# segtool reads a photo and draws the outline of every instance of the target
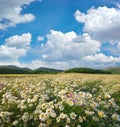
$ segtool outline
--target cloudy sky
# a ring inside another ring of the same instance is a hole
[[[33,69],[40,67],[48,67],[53,68],[64,69],[76,67],[81,67],[104,68],[114,66],[120,66],[120,0],[0,0],[0,65],[16,65],[22,67],[29,67]]]

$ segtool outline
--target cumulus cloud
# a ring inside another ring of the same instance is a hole
[[[46,43],[42,43],[40,48],[38,52],[36,53],[38,54],[42,57],[41,58],[40,60],[33,60],[28,66],[32,68],[36,68],[41,66],[57,68],[62,69],[66,69],[74,67],[86,67],[103,68],[107,67],[114,66],[118,63],[120,63],[120,57],[115,57],[111,55],[107,56],[105,54],[101,53],[100,54],[102,47],[101,42],[98,41],[94,39],[87,33],[81,34],[83,35],[78,35],[73,31],[65,33],[63,33],[60,31],[51,30],[49,34],[45,37],[47,37],[47,41]],[[119,44],[115,45],[119,48],[120,45]]]
[[[73,60],[82,59],[80,58],[86,55],[95,53],[100,50],[100,43],[98,41],[94,40],[86,33],[82,35],[77,35],[74,31],[66,33],[65,34],[59,31],[57,31],[51,30],[51,33],[47,35],[48,40],[46,44],[42,45],[42,49],[43,57],[44,60],[56,61],[57,60],[61,61],[66,60]]]
[[[29,33],[25,33],[21,35],[17,35],[10,37],[9,38],[5,40],[4,45],[0,45],[0,64],[13,64],[17,63],[18,66],[19,61],[18,63],[18,58],[19,58],[26,55],[27,52],[30,46],[31,38],[31,34]]]
[[[120,61],[120,57],[107,56],[102,53],[97,54],[93,55],[85,56],[83,59],[90,62],[99,63],[119,63]]]
[[[24,34],[20,35],[22,36],[17,35],[10,37],[9,38],[5,40],[5,45],[7,45],[9,47],[16,47],[18,49],[23,48],[27,49],[25,48],[29,48],[31,39],[31,34],[30,33],[26,33]]]
[[[22,6],[24,5],[28,5],[32,2],[36,0],[0,0],[0,29],[3,29],[1,30],[8,28],[6,27],[15,26],[17,24],[21,23],[30,22],[34,20],[35,18],[35,16],[31,14],[27,13],[29,14],[21,14],[22,10]],[[37,0],[39,1],[41,0]]]
[[[103,7],[98,7],[97,9],[93,8],[90,9],[86,12],[88,13],[82,13],[81,11],[77,10],[75,13],[75,17],[77,21],[84,24],[84,28],[83,28],[85,32],[88,32],[93,37],[98,40],[104,42],[108,42],[113,43],[114,41],[114,43],[119,41],[120,39],[119,32],[120,34],[120,9],[118,8],[109,8],[105,6]]]
[[[15,35],[6,39],[3,46],[2,44],[0,47],[0,64],[5,64],[3,65],[10,64],[17,65],[23,67],[27,66],[33,69],[35,69],[39,67],[46,67],[62,69],[67,69],[73,67],[89,67],[102,68],[115,65],[116,63],[120,63],[120,57],[107,56],[102,53],[98,53],[101,51],[101,46],[100,42],[93,39],[91,37],[89,34],[85,33],[82,35],[78,35],[74,32],[63,33],[59,31],[57,31],[51,30],[51,31],[47,36],[47,41],[46,43],[42,43],[39,50],[37,50],[37,56],[38,54],[42,57],[40,59],[32,60],[31,62],[27,63],[21,63],[19,62],[19,58],[25,56],[30,47],[31,38],[31,34],[30,33],[26,33],[21,35]],[[118,48],[120,45],[117,45]]]
[[[120,57],[118,57],[108,56],[102,53],[97,53],[99,54],[91,55],[90,55],[83,57],[84,62],[88,64],[89,67],[100,68],[104,68],[114,66],[116,66],[117,63],[120,63]]]
[[[28,64],[29,63],[27,63],[23,65],[33,69],[36,69],[40,67],[46,67],[50,68],[63,69],[71,67],[72,65],[76,66],[71,62],[71,66],[70,63],[66,62],[68,61],[53,61],[49,62],[51,61],[37,60],[33,60],[32,62]]]
[[[91,55],[97,52],[99,52],[101,46],[99,41],[97,41],[93,39],[86,33],[82,35],[78,35],[73,31],[65,33],[63,33],[60,31],[51,30],[49,34],[46,35],[47,39],[47,41],[46,43],[42,43],[40,49],[35,52],[41,56],[41,59],[39,60],[33,60],[31,64],[27,65],[30,67],[35,68],[42,66],[51,67],[62,69],[66,69],[66,68],[83,66],[84,65],[84,61],[81,59],[85,56],[91,54]]]
[[[0,45],[0,60],[2,63],[0,62],[0,64],[8,64],[12,64],[24,67],[26,66],[35,69],[39,67],[46,67],[62,69],[66,69],[74,67],[90,67],[101,68],[115,65],[115,64],[120,62],[120,57],[106,56],[105,54],[101,53],[101,46],[102,46],[100,42],[96,40],[91,38],[91,36],[87,33],[81,34],[83,35],[78,35],[73,31],[65,33],[64,33],[60,31],[51,30],[49,34],[46,35],[47,40],[46,43],[44,43],[40,44],[39,51],[37,47],[36,55],[38,56],[38,53],[40,57],[39,59],[37,58],[28,63],[21,63],[19,62],[19,58],[25,56],[30,47],[31,38],[31,34],[30,33],[26,33],[21,35],[17,35],[10,37],[6,39],[4,45]],[[118,48],[120,45],[117,45]]]

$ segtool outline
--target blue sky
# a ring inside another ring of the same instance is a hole
[[[40,67],[48,67],[61,69],[65,69],[75,67],[83,67],[104,68],[114,66],[120,66],[120,35],[119,37],[120,29],[120,4],[119,0],[16,0],[18,1],[10,0],[0,0],[0,65],[16,65],[22,67],[28,67],[34,69]]]

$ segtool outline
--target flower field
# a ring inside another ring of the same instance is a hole
[[[54,75],[1,75],[0,78],[0,127],[120,127],[120,75],[104,75],[70,74],[58,74]]]

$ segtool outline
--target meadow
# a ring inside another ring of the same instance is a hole
[[[0,75],[0,127],[120,127],[120,75],[108,74],[109,75],[101,74],[66,74],[62,73],[60,74],[56,74],[26,75]]]

